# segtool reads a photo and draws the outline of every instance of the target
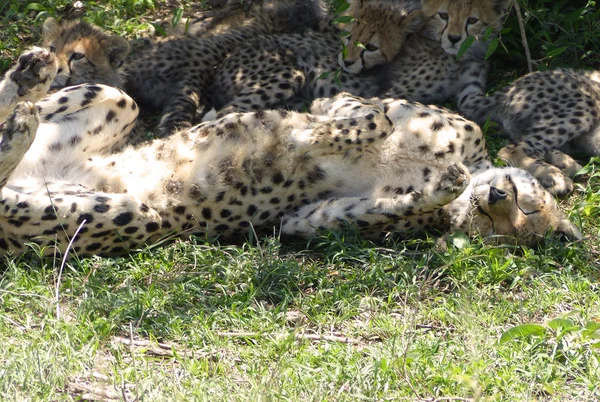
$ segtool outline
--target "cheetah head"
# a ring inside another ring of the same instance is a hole
[[[117,87],[122,87],[123,81],[117,71],[124,61],[129,52],[129,44],[124,38],[117,36],[110,36],[98,28],[82,21],[65,22],[60,24],[53,18],[49,18],[44,22],[42,31],[44,43],[56,54],[58,62],[58,72],[51,88],[59,88],[84,83],[93,83],[104,84]]]
[[[431,39],[439,42],[447,54],[456,55],[466,39],[471,36],[481,41],[487,28],[491,26],[494,33],[499,29],[509,8],[511,0],[424,0],[422,11],[426,22],[422,33]]]
[[[548,233],[555,232],[565,235],[570,240],[582,240],[582,234],[568,219],[558,206],[552,195],[540,185],[536,179],[524,170],[516,168],[493,168],[474,176],[465,192],[455,201],[449,205],[450,222],[452,230],[464,231],[472,235],[483,235],[492,243],[516,243],[531,246],[543,240]]]
[[[344,40],[346,48],[338,56],[340,66],[349,73],[356,74],[376,66],[390,62],[398,53],[403,46],[408,35],[420,28],[422,20],[420,9],[420,1],[410,0],[399,2],[395,0],[352,0],[348,12],[355,20],[345,28],[350,32]]]

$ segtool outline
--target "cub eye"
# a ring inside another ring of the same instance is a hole
[[[76,60],[80,60],[84,58],[86,56],[83,53],[75,52],[71,54],[71,59]]]
[[[380,49],[379,48],[379,47],[370,43],[366,45],[365,48],[367,51],[374,52]]]
[[[449,18],[449,14],[445,12],[439,12],[438,14],[440,18],[444,20],[448,20]]]
[[[468,17],[467,23],[471,25],[476,24],[479,20],[478,18],[474,17],[470,17],[469,19]]]
[[[56,53],[56,47],[52,45],[50,46],[49,47],[49,48],[52,53]]]

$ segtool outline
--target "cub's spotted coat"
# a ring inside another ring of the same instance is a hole
[[[186,237],[192,234],[230,239],[248,233],[251,223],[260,233],[281,227],[284,234],[309,235],[319,228],[332,229],[351,223],[370,236],[435,228],[446,231],[462,230],[474,235],[492,236],[495,241],[535,244],[553,229],[579,239],[580,234],[559,210],[552,196],[524,171],[516,169],[491,169],[479,127],[446,110],[401,100],[365,100],[346,94],[316,101],[310,114],[273,110],[231,114],[141,146],[121,148],[138,112],[135,102],[120,90],[100,85],[80,85],[62,90],[36,103],[18,102],[1,128],[0,157],[0,179],[2,195],[0,202],[0,252],[22,253],[33,242],[52,255],[56,246],[62,253],[72,239],[72,251],[81,254],[120,254],[171,235]],[[22,60],[5,76],[3,99],[20,100],[22,92],[37,92],[56,71],[56,66],[43,49],[24,53]],[[21,76],[38,78],[37,86],[29,79],[18,81]]]

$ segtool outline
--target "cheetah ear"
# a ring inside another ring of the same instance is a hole
[[[402,24],[406,29],[405,30],[406,34],[412,33],[418,31],[423,25],[425,19],[423,14],[421,10],[417,9],[409,13],[403,21]]]
[[[42,28],[42,35],[45,43],[48,44],[58,37],[60,33],[61,29],[60,25],[55,18],[49,17],[44,22]]]
[[[109,60],[111,67],[116,68],[120,67],[122,65],[130,51],[130,46],[127,40],[117,35],[114,35],[100,41],[102,46],[107,49]]]
[[[583,236],[579,229],[564,216],[559,222],[555,232],[558,234],[564,235],[568,240],[573,241],[578,241],[583,239]]]

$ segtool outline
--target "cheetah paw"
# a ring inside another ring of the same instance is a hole
[[[57,73],[57,63],[55,55],[46,49],[35,47],[22,53],[16,67],[8,77],[18,86],[18,95],[24,99],[33,101],[37,101],[46,94]]]
[[[542,173],[538,172],[534,175],[545,188],[552,194],[558,197],[563,197],[571,193],[574,188],[573,181],[559,169],[553,166],[547,166]]]
[[[452,164],[442,174],[440,180],[433,190],[434,191],[433,198],[439,206],[444,205],[452,201],[466,189],[469,183],[470,176],[467,169],[462,165]]]
[[[24,154],[29,148],[34,139],[39,123],[39,118],[37,108],[32,102],[20,102],[15,108],[11,115],[7,118],[6,122],[0,125],[0,130],[2,137],[0,144],[0,153],[4,154],[9,152],[14,153],[12,152]]]

